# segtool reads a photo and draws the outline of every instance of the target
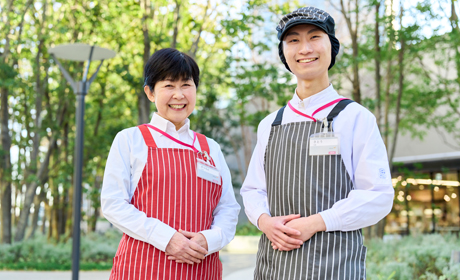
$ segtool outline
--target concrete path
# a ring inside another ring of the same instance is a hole
[[[223,280],[249,280],[253,279],[254,271],[254,267],[249,267],[251,268],[241,269],[243,270],[238,270],[224,277]]]
[[[220,258],[222,262],[223,266],[223,280],[253,280],[253,273],[256,262],[256,254],[238,254],[220,253]]]
[[[256,254],[239,254],[221,253],[220,256],[223,266],[223,280],[249,280],[253,279],[253,274],[256,258]],[[71,280],[71,271],[0,271],[0,280]],[[108,279],[111,271],[81,271],[79,275],[79,280],[101,280]]]

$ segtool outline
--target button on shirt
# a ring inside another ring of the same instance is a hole
[[[145,213],[140,211],[130,203],[135,191],[147,161],[148,148],[138,127],[132,127],[119,132],[116,136],[110,150],[105,171],[101,196],[101,207],[104,217],[126,234],[134,238],[148,243],[163,251],[176,231],[175,229],[155,218],[147,217]],[[222,194],[219,202],[213,212],[213,221],[210,229],[201,232],[207,240],[209,254],[219,251],[233,239],[240,207],[235,198],[231,180],[231,175],[219,145],[214,140],[207,138],[211,156],[222,177]],[[190,130],[190,123],[188,119],[177,132],[174,124],[155,113],[152,118],[150,124],[158,128],[173,137],[187,144],[192,145],[194,137],[193,131]],[[188,149],[165,136],[149,128],[158,148],[173,148]],[[194,147],[201,151],[199,142],[195,140]]]
[[[331,208],[319,213],[322,217],[326,225],[327,231],[346,231],[355,230],[375,224],[391,211],[394,195],[386,150],[377,126],[375,118],[371,112],[357,103],[350,103],[333,121],[332,126],[335,133],[340,135],[340,150],[343,162],[350,177],[353,182],[354,189],[350,191],[347,198],[336,202]],[[264,157],[272,124],[278,112],[274,112],[261,121],[258,128],[257,137],[257,143],[251,159],[246,178],[243,184],[241,191],[245,207],[245,211],[250,221],[257,226],[258,218],[264,213],[270,215],[267,197],[264,163]],[[324,90],[303,100],[295,93],[290,102],[293,107],[303,113],[310,115],[317,109],[326,104],[341,97],[331,85]],[[284,112],[282,124],[296,122],[313,121],[296,113],[287,106]],[[331,106],[314,115],[317,120],[325,118],[335,106]]]

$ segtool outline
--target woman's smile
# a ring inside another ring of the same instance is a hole
[[[177,110],[179,111],[183,109],[188,105],[186,104],[169,104],[169,108],[170,106],[173,110]]]

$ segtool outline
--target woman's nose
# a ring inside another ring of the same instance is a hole
[[[181,99],[184,98],[184,93],[183,95],[182,89],[179,88],[175,90],[173,96],[173,98],[177,99]]]

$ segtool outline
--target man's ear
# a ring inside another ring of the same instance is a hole
[[[144,85],[144,91],[148,98],[151,102],[155,102],[155,98],[154,91],[153,92],[147,84],[145,87]]]

